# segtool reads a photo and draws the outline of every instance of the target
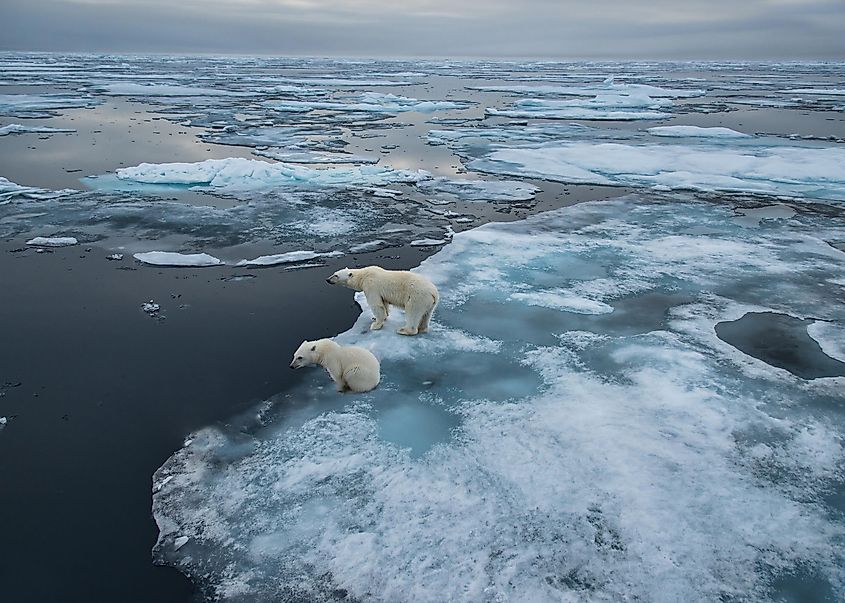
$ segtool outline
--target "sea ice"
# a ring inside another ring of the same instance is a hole
[[[234,97],[255,96],[254,92],[235,92],[217,88],[210,88],[157,84],[142,84],[117,82],[102,85],[98,88],[105,94],[111,96],[170,96],[181,97],[200,96],[204,97],[213,96],[230,96]]]
[[[420,239],[414,240],[410,242],[410,246],[416,247],[433,246],[445,245],[449,241],[446,239],[438,239],[426,238],[424,239]]]
[[[389,167],[369,166],[350,168],[336,168],[314,169],[307,167],[239,158],[229,158],[193,163],[141,164],[134,167],[117,169],[116,176],[122,180],[152,184],[187,185],[237,189],[250,188],[269,188],[281,186],[297,186],[337,187],[382,185],[399,182],[411,183],[430,178],[429,174],[421,170],[396,170]]]
[[[302,250],[273,255],[261,256],[251,260],[241,260],[235,265],[241,267],[268,267],[282,264],[297,263],[315,259],[321,257],[331,257],[343,254],[336,252],[322,253],[313,251]]]
[[[381,360],[383,380],[375,391],[345,398],[318,387],[324,377],[304,375],[302,383],[261,407],[261,421],[203,428],[156,472],[153,483],[166,483],[154,494],[153,510],[160,532],[154,559],[185,571],[211,600],[328,600],[336,596],[365,601],[548,601],[589,600],[698,601],[737,597],[769,601],[801,599],[806,584],[835,601],[845,596],[842,503],[835,495],[845,475],[842,377],[807,381],[740,351],[716,337],[714,325],[752,311],[800,312],[842,324],[841,287],[821,278],[845,279],[845,265],[825,241],[845,239],[845,230],[812,205],[789,222],[752,230],[733,223],[733,208],[689,196],[650,194],[571,206],[515,222],[490,224],[461,233],[417,269],[436,283],[442,297],[429,333],[412,339],[395,335],[403,314],[394,311],[382,331],[370,332],[371,311],[360,294],[361,317],[338,341],[367,347]],[[575,299],[604,303],[613,312],[579,314]],[[175,551],[177,537],[191,540]]]
[[[845,89],[839,89],[835,88],[831,89],[817,88],[800,88],[796,89],[791,89],[781,91],[787,94],[816,95],[824,95],[841,96],[845,95]]]
[[[485,156],[467,163],[471,169],[500,174],[541,178],[565,182],[624,186],[641,185],[686,189],[743,191],[824,199],[845,200],[845,150],[834,148],[775,146],[761,144],[756,146],[704,145],[687,146],[679,145],[562,142],[532,147],[494,148]]]
[[[99,104],[98,100],[92,97],[70,97],[59,95],[0,94],[0,115],[6,115],[31,118],[50,117],[54,115],[56,110],[74,108],[89,108]]]
[[[589,100],[580,99],[564,100],[524,99],[516,101],[511,109],[486,108],[487,115],[521,118],[607,120],[661,119],[671,116],[667,112],[654,110],[662,107],[671,106],[672,102],[643,95],[634,96],[620,95],[601,95]]]
[[[74,237],[36,237],[26,241],[27,245],[42,247],[60,247],[78,245],[78,240]]]
[[[45,127],[36,127],[17,124],[10,124],[0,128],[0,136],[6,136],[12,134],[37,133],[72,133],[77,131],[73,129],[69,129]]]
[[[465,109],[469,105],[465,102],[421,100],[397,95],[372,92],[366,92],[360,95],[348,98],[348,102],[311,100],[305,101],[278,101],[268,102],[267,106],[278,111],[303,112],[318,110],[349,111],[353,112],[398,113],[412,111],[426,113],[442,110]]]
[[[379,157],[358,155],[347,153],[342,153],[322,151],[277,149],[272,148],[270,149],[252,151],[256,155],[267,157],[279,161],[289,163],[318,164],[373,164],[378,163]]]
[[[653,136],[686,138],[686,137],[709,138],[743,138],[751,136],[749,135],[729,128],[719,127],[679,126],[659,126],[646,129]]]
[[[580,86],[520,85],[499,85],[471,87],[470,89],[485,91],[508,92],[517,94],[544,95],[587,96],[605,95],[609,94],[621,96],[635,96],[657,98],[683,98],[703,96],[706,91],[698,89],[672,89],[640,84],[613,83],[612,78],[600,84]]]
[[[518,181],[503,181],[436,178],[417,183],[417,188],[422,192],[444,198],[449,201],[473,202],[478,201],[528,201],[534,199],[535,195],[539,190],[536,186]]]
[[[133,255],[134,258],[146,264],[158,266],[183,267],[205,267],[221,265],[223,262],[219,259],[205,253],[193,254],[185,254],[173,252],[151,251],[152,252],[137,253]]]

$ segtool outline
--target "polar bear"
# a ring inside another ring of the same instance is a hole
[[[363,348],[354,346],[342,346],[329,339],[321,339],[314,341],[304,341],[294,354],[290,367],[295,369],[316,364],[323,366],[334,381],[339,392],[350,390],[354,392],[365,392],[374,389],[380,381],[380,365],[378,359],[369,351]]]
[[[345,268],[336,272],[326,280],[330,284],[341,284],[354,290],[363,292],[374,316],[370,329],[375,330],[381,329],[389,313],[389,306],[393,305],[405,309],[406,325],[397,331],[404,335],[413,335],[426,332],[433,312],[439,300],[439,294],[434,284],[424,276],[408,271],[387,270],[377,266],[369,266],[356,269]]]

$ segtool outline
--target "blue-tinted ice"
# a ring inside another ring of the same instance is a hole
[[[383,381],[377,390],[362,396],[338,396],[321,370],[308,373],[300,386],[265,405],[256,423],[203,429],[157,472],[154,512],[162,532],[155,557],[190,574],[212,598],[231,600],[330,600],[344,593],[357,600],[475,601],[496,600],[781,600],[806,580],[840,598],[845,593],[841,491],[845,474],[843,377],[805,380],[742,352],[717,337],[714,325],[754,312],[778,312],[834,326],[815,335],[838,341],[845,314],[841,301],[845,254],[826,242],[845,238],[845,230],[808,211],[789,220],[768,218],[755,227],[735,222],[734,212],[704,199],[633,195],[619,200],[578,205],[509,224],[491,224],[456,235],[453,242],[419,268],[439,286],[443,298],[430,333],[412,339],[395,334],[402,315],[396,310],[382,332],[368,332],[371,315],[362,297],[361,319],[337,340],[366,346],[381,358]]]

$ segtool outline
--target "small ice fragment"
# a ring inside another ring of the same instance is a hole
[[[186,267],[204,267],[221,265],[223,262],[217,258],[204,253],[196,254],[184,254],[172,252],[152,251],[153,252],[138,253],[134,254],[134,258],[146,264],[159,266]]]
[[[745,138],[750,137],[750,135],[725,127],[674,126],[658,126],[649,128],[646,130],[654,136],[669,137],[689,137],[712,138]]]
[[[169,475],[160,481],[153,484],[153,493],[158,492],[168,483],[173,479],[174,475]]]
[[[174,540],[174,550],[178,550],[183,546],[189,541],[189,537],[187,536],[180,536]]]
[[[142,311],[148,314],[153,315],[157,314],[160,310],[160,305],[156,303],[152,300],[148,300],[150,301],[143,303],[141,307]]]
[[[425,238],[412,241],[410,245],[415,247],[432,246],[437,246],[446,244],[448,241],[444,239],[439,239]]]
[[[361,253],[375,251],[383,248],[389,245],[385,240],[377,239],[349,247],[349,253]]]
[[[119,253],[115,253],[110,255],[106,256],[106,259],[112,261],[119,261],[123,260],[124,256],[123,254]]]
[[[42,247],[57,247],[70,246],[78,244],[78,240],[74,237],[36,237],[26,241],[27,245]]]
[[[46,127],[35,127],[18,124],[10,124],[0,128],[0,136],[5,136],[13,134],[36,133],[72,133],[77,130]]]
[[[323,253],[305,250],[284,253],[257,257],[251,260],[242,260],[235,265],[241,267],[266,267],[284,264],[303,262],[321,257],[336,257],[344,254],[336,251]]]

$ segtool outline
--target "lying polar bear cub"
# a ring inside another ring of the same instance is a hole
[[[378,359],[370,352],[364,348],[353,346],[342,346],[329,339],[321,339],[314,341],[304,341],[296,351],[289,367],[296,369],[315,364],[323,366],[334,381],[339,392],[350,390],[354,392],[365,392],[374,389],[380,381],[380,365]]]
[[[330,284],[341,284],[354,290],[363,292],[375,318],[370,328],[374,330],[381,329],[389,313],[389,306],[393,305],[405,309],[406,325],[397,331],[404,335],[413,335],[426,332],[433,312],[439,300],[439,294],[433,283],[424,276],[408,271],[400,271],[386,270],[377,266],[370,266],[357,269],[345,268],[336,272],[326,280]]]

